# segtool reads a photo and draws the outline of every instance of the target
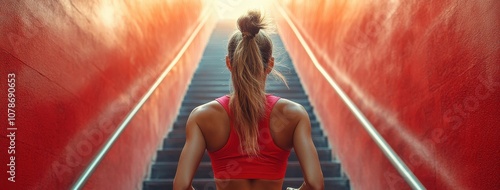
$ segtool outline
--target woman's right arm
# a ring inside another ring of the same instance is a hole
[[[311,126],[308,114],[306,110],[302,107],[301,105],[299,109],[295,108],[294,111],[299,118],[299,120],[295,129],[293,137],[293,145],[299,161],[302,171],[304,178],[304,182],[299,189],[304,190],[324,190],[324,185],[323,172],[322,174],[320,163],[316,149],[312,139],[311,132]]]
[[[197,118],[206,113],[197,107],[193,110],[188,119],[186,125],[186,141],[181,153],[178,164],[176,174],[174,178],[173,185],[173,190],[194,190],[191,184],[196,171],[198,167],[206,148],[205,140],[200,128],[197,122]]]

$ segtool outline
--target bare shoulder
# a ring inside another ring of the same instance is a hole
[[[305,117],[308,118],[308,114],[304,107],[301,105],[293,101],[283,98],[281,98],[275,105],[277,109],[275,110],[280,114],[284,116],[288,119],[293,121],[297,121],[297,122]]]
[[[194,108],[190,114],[190,119],[194,119],[197,123],[210,121],[210,120],[215,119],[225,114],[225,111],[223,107],[216,101],[211,101],[209,102],[201,105]]]
[[[229,118],[223,106],[216,101],[212,101],[205,104],[199,106],[194,109],[191,113],[189,117],[188,122],[196,122],[196,124],[201,131],[205,141],[206,149],[212,151],[217,150],[223,146],[226,141],[221,142],[221,139],[226,139],[229,134],[230,129],[229,124]],[[218,145],[223,144],[220,146]]]

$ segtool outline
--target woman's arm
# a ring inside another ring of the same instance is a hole
[[[306,110],[300,105],[300,109],[296,109],[297,114],[299,118],[299,121],[295,129],[293,137],[293,145],[299,161],[302,171],[305,180],[303,184],[299,189],[304,190],[324,190],[324,181],[319,160],[318,155],[311,136],[311,126],[308,114]]]
[[[181,190],[194,189],[191,184],[192,184],[192,180],[201,160],[205,150],[206,146],[204,137],[200,129],[196,119],[200,115],[202,111],[198,110],[196,107],[191,113],[186,124],[186,141],[183,149],[180,156],[175,177],[173,183],[173,190]]]

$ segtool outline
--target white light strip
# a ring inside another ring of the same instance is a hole
[[[365,129],[393,165],[402,176],[409,185],[414,189],[422,190],[426,189],[416,177],[385,140],[378,132],[360,110],[333,79],[325,70],[321,65],[308,45],[300,33],[283,8],[279,4],[275,2],[275,5],[281,14],[287,22],[310,58],[314,65],[317,69],[334,89],[351,111],[361,123]]]
[[[90,163],[75,183],[71,189],[76,190],[81,189],[102,159],[109,150],[114,143],[131,120],[153,93],[172,69],[178,62],[182,57],[185,52],[191,44],[207,21],[209,17],[213,10],[210,5],[204,12],[206,12],[200,16],[198,20],[202,20],[201,21],[186,42],[179,52],[169,65],[155,82],[132,110],[128,113],[126,117],[112,135],[106,142],[103,147],[99,150],[98,154],[94,157]]]

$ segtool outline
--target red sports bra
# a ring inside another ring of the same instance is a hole
[[[267,102],[266,105],[266,114],[259,124],[259,135],[258,139],[260,150],[258,157],[251,157],[245,154],[240,151],[240,142],[237,133],[234,129],[233,124],[230,124],[231,129],[227,143],[219,150],[212,152],[208,151],[209,157],[210,157],[215,178],[220,179],[260,179],[275,180],[284,178],[288,161],[290,150],[285,150],[277,146],[274,142],[270,133],[270,115],[273,107],[280,98],[272,95],[266,95]],[[216,99],[225,109],[230,117],[231,113],[229,109],[229,99],[231,98],[227,95]]]

